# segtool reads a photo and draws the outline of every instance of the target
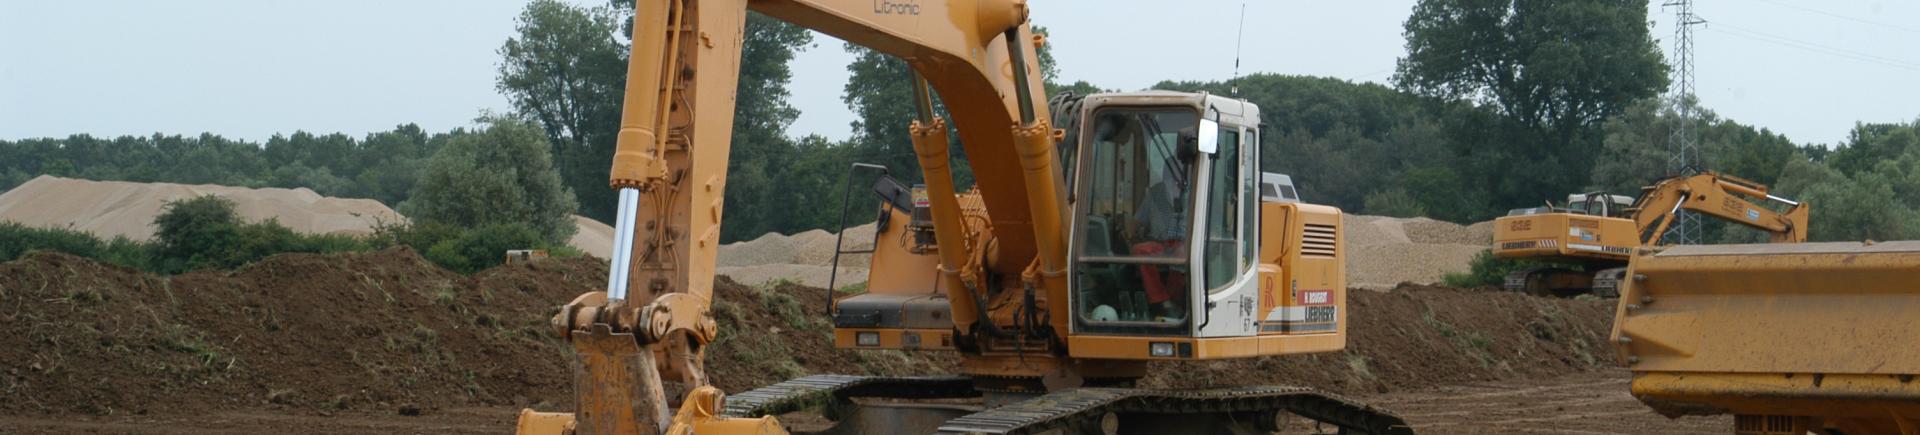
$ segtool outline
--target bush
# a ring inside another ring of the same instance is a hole
[[[425,258],[446,268],[465,274],[470,274],[502,263],[508,250],[542,248],[546,246],[539,232],[526,225],[525,224],[495,224],[466,231],[455,238],[438,242],[425,251]]]
[[[307,235],[294,232],[272,219],[257,223],[244,223],[238,218],[233,201],[209,195],[168,203],[154,222],[158,226],[152,271],[169,274],[208,268],[232,269],[279,253],[328,253],[362,251],[370,249],[373,245],[368,240],[342,235]]]
[[[1427,214],[1426,209],[1403,188],[1396,187],[1385,190],[1377,191],[1366,196],[1363,208],[1366,214],[1402,218],[1421,217]]]
[[[162,268],[171,271],[184,271],[215,264],[218,258],[225,256],[227,247],[240,243],[239,227],[241,223],[235,210],[235,202],[211,194],[188,199],[168,202],[162,209],[162,213],[156,217],[153,224],[156,228],[155,241],[158,245],[156,254],[161,258]]]
[[[1555,264],[1555,263],[1536,260],[1518,259],[1506,259],[1493,256],[1490,251],[1482,251],[1473,258],[1468,272],[1447,273],[1443,278],[1444,285],[1457,288],[1496,287],[1504,285],[1505,276],[1516,270]],[[1579,269],[1578,265],[1565,265],[1564,267]]]
[[[562,185],[552,163],[546,138],[538,128],[524,122],[502,119],[489,119],[485,130],[455,136],[429,160],[425,171],[408,200],[400,205],[401,211],[416,222],[439,222],[462,228],[483,228],[498,224],[518,224],[535,231],[544,242],[563,245],[577,230],[571,215],[578,207],[574,194]]]
[[[48,251],[61,252],[109,263],[144,270],[150,269],[151,246],[121,237],[108,241],[102,241],[93,234],[65,228],[34,228],[12,222],[0,222],[0,261],[11,261],[34,251]]]

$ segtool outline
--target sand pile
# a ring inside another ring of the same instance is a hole
[[[1346,215],[1343,222],[1346,230],[1348,286],[1376,290],[1389,290],[1401,283],[1432,284],[1438,282],[1446,273],[1467,271],[1473,256],[1488,248],[1492,237],[1491,221],[1466,226],[1424,218],[1400,218],[1358,215]]]
[[[791,235],[769,233],[753,240],[723,245],[719,249],[717,274],[729,276],[741,284],[756,285],[782,280],[814,287],[827,287],[832,269],[836,238],[834,233],[816,229]],[[841,257],[837,287],[866,281],[870,256],[866,254],[849,254]],[[867,250],[873,247],[874,225],[868,224],[849,228],[842,248],[846,250]]]
[[[369,235],[379,223],[399,224],[407,222],[406,218],[376,200],[327,197],[308,189],[261,188],[257,189],[229,186],[82,180],[42,175],[0,195],[0,221],[10,221],[33,227],[67,228],[91,233],[106,239],[123,236],[136,241],[151,240],[156,230],[151,224],[166,203],[206,195],[216,195],[233,201],[242,220],[252,222],[274,219],[296,233]],[[603,259],[611,249],[613,229],[607,225],[576,214],[575,219],[579,229],[569,245]]]
[[[299,233],[369,235],[379,222],[404,223],[406,219],[388,207],[375,200],[324,197],[306,188],[290,189],[272,188],[254,189],[227,186],[93,181],[42,175],[0,195],[0,219],[38,227],[68,228],[92,233],[103,238],[122,236],[139,241],[151,240],[156,229],[151,224],[166,203],[206,195],[217,195],[235,201],[237,214],[245,221],[277,219],[280,224]]]
[[[599,258],[610,258],[614,235],[614,228],[606,224],[584,216],[574,215],[573,218],[576,223],[578,230],[569,242],[570,246],[580,250],[584,253]]]

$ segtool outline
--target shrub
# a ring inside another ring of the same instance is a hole
[[[534,230],[544,242],[564,244],[577,230],[570,214],[579,207],[573,193],[562,185],[552,162],[546,137],[538,128],[525,122],[503,119],[487,119],[489,125],[481,131],[456,135],[428,161],[425,171],[406,202],[399,207],[403,213],[417,222],[439,222],[463,228],[482,228],[498,224],[518,224]]]
[[[309,235],[297,233],[281,225],[273,219],[257,223],[240,222],[232,201],[209,195],[168,203],[154,222],[158,229],[152,270],[163,273],[176,273],[207,268],[229,269],[241,266],[275,254],[295,252],[306,253],[328,253],[369,250],[373,246],[368,240],[342,235]]]
[[[65,228],[34,228],[12,222],[0,222],[0,261],[11,261],[33,251],[55,251],[142,270],[148,270],[151,256],[150,246],[121,237],[108,241],[102,241],[93,234]]]
[[[162,269],[171,273],[219,265],[221,258],[228,257],[228,248],[242,242],[239,230],[240,222],[233,201],[213,195],[206,195],[187,199],[168,202],[154,221],[158,260]]]
[[[465,274],[469,274],[503,263],[507,250],[543,248],[547,246],[539,232],[524,224],[509,223],[490,225],[465,231],[455,238],[441,241],[424,250],[426,258],[448,269]]]
[[[1469,272],[1448,273],[1443,278],[1443,284],[1450,287],[1461,288],[1469,288],[1504,285],[1505,276],[1514,271],[1528,268],[1556,264],[1537,260],[1515,259],[1506,259],[1493,256],[1490,251],[1482,251],[1471,260]],[[1578,269],[1578,266],[1568,265],[1564,267]]]
[[[0,261],[13,260],[31,251],[44,250],[64,252],[82,256],[92,256],[97,254],[101,248],[100,240],[91,234],[70,229],[50,228],[34,228],[13,222],[0,222]]]
[[[1402,218],[1421,217],[1427,214],[1426,209],[1404,189],[1395,187],[1393,188],[1374,192],[1365,197],[1363,208],[1367,214]]]

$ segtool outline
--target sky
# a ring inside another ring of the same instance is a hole
[[[362,135],[410,122],[434,132],[467,125],[483,111],[506,112],[510,106],[494,87],[499,45],[510,36],[523,0],[389,0],[269,1],[265,0],[85,1],[0,0],[0,140],[89,133],[98,136],[213,133],[252,141],[298,130]],[[1700,0],[1694,10],[1708,23],[1695,27],[1696,92],[1703,104],[1723,117],[1771,129],[1801,143],[1839,143],[1856,122],[1907,122],[1920,118],[1920,2],[1872,0]],[[1220,80],[1233,76],[1236,36],[1244,7],[1240,73],[1298,74],[1386,83],[1405,44],[1400,30],[1414,0],[1324,1],[1294,0],[1032,0],[1034,23],[1048,27],[1063,81],[1085,80],[1105,89],[1142,90],[1162,80]],[[791,103],[803,112],[789,134],[847,138],[852,115],[840,99],[850,57],[837,40],[817,34],[814,44],[795,58]],[[1648,6],[1655,37],[1670,54],[1675,12],[1656,1]],[[578,5],[602,5],[601,0],[567,0]]]

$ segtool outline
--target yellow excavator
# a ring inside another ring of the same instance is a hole
[[[1627,197],[1596,192],[1569,196],[1567,203],[1559,207],[1551,206],[1511,210],[1507,215],[1496,219],[1492,253],[1499,258],[1544,260],[1553,265],[1518,270],[1508,274],[1503,285],[1506,290],[1566,296],[1588,293],[1603,297],[1616,297],[1630,257],[1636,248],[1658,246],[1680,212],[1686,210],[1764,231],[1774,243],[1798,243],[1807,240],[1809,205],[1769,194],[1766,185],[1706,170],[1698,174],[1665,179],[1643,189],[1641,197],[1629,203]],[[1752,202],[1742,197],[1782,204],[1787,210],[1780,213]]]
[[[1188,361],[1330,352],[1345,348],[1348,323],[1339,209],[1290,201],[1259,167],[1260,108],[1245,101],[1208,94],[1152,91],[1044,99],[1035,50],[1045,41],[1032,33],[1023,0],[638,0],[622,124],[610,178],[620,197],[608,289],[584,294],[562,307],[553,324],[574,349],[577,409],[570,413],[522,411],[517,428],[522,434],[786,433],[776,415],[823,406],[838,422],[828,433],[1264,433],[1307,420],[1350,433],[1408,433],[1406,423],[1391,413],[1305,388],[1275,386],[1166,390],[1136,388],[1153,361]],[[954,352],[960,356],[959,374],[905,377],[813,375],[729,396],[708,384],[702,358],[718,329],[710,309],[743,28],[749,9],[901,58],[912,67],[918,115],[910,130],[926,185],[912,189],[884,179],[869,291],[835,301],[832,316],[836,347]],[[932,114],[932,95],[944,100],[977,181],[971,191],[956,191],[949,166],[948,121]],[[689,390],[674,410],[666,396],[670,382]]]

